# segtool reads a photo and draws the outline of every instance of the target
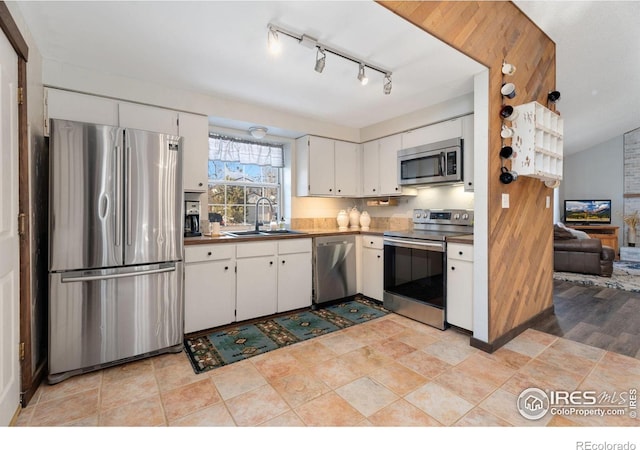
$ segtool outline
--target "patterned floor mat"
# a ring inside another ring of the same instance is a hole
[[[185,339],[184,344],[186,352],[196,373],[200,373],[257,355],[315,337],[323,335],[383,316],[389,313],[380,304],[361,297],[353,300],[321,308],[273,318],[245,325],[233,325],[206,335]]]
[[[636,262],[632,262],[614,261],[613,266],[613,273],[611,277],[603,277],[595,275],[563,272],[554,272],[554,279],[564,281],[568,281],[580,284],[584,286],[597,286],[634,292],[640,292],[640,263]]]

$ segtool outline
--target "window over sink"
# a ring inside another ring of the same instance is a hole
[[[235,138],[216,134],[209,134],[208,186],[208,210],[210,222],[217,221],[226,229],[244,228],[255,223],[257,213],[260,221],[267,223],[272,219],[267,202],[261,202],[258,212],[255,205],[259,197],[268,197],[273,205],[274,213],[279,219],[282,202],[282,190],[281,185],[283,161],[283,145]]]

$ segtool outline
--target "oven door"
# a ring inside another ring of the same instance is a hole
[[[384,237],[384,306],[390,310],[441,329],[445,329],[446,267],[446,257],[445,246],[443,242],[414,239]]]

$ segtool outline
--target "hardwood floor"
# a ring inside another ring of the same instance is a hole
[[[554,304],[555,314],[539,322],[531,328],[574,341],[640,359],[640,293],[600,287],[588,287],[569,282],[554,280]]]

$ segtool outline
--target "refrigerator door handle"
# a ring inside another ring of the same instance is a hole
[[[122,148],[116,144],[115,149],[115,198],[114,213],[115,245],[118,248],[121,244],[122,222],[120,214],[121,214],[122,188]]]
[[[126,219],[127,227],[126,234],[127,246],[132,246],[132,211],[131,207],[132,201],[132,191],[131,168],[131,147],[127,145],[126,150],[126,166],[127,170],[126,177],[126,186],[127,192],[126,196],[127,208],[127,215]]]
[[[97,275],[79,276],[69,275],[61,277],[61,283],[68,283],[76,282],[97,281],[138,276],[171,272],[176,271],[175,265],[171,265],[173,266],[143,271],[134,271],[121,273],[117,273],[105,275]]]

